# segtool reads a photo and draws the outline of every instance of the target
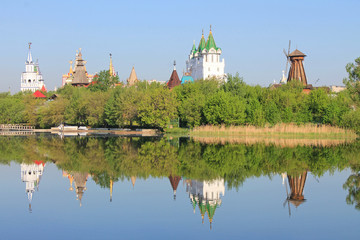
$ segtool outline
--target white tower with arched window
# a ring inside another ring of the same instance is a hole
[[[217,47],[210,27],[209,37],[206,42],[203,33],[198,47],[197,49],[195,46],[195,41],[194,43],[188,59],[186,62],[187,72],[190,73],[194,80],[201,79],[216,78],[222,80],[226,80],[225,70],[224,72],[225,64],[225,60],[220,58],[222,53],[221,48]]]
[[[31,51],[31,43],[29,43],[29,50],[27,60],[25,63],[25,70],[26,71],[21,74],[21,91],[30,91],[35,92],[36,90],[40,90],[44,84],[43,76],[42,75],[40,71],[38,62],[34,63],[32,58]]]

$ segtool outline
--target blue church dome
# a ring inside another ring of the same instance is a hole
[[[194,82],[194,78],[193,80],[192,76],[183,76],[181,80],[181,84],[187,83],[190,82]]]

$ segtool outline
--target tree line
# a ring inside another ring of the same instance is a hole
[[[281,123],[309,123],[326,124],[353,129],[359,132],[360,128],[360,73],[359,69],[360,57],[352,64],[348,64],[346,68],[349,74],[348,78],[344,79],[347,89],[339,93],[332,93],[323,88],[314,89],[308,94],[303,94],[303,87],[299,82],[293,81],[278,88],[255,86],[247,85],[238,74],[234,76],[229,75],[227,81],[221,82],[215,79],[194,81],[180,85],[170,90],[165,86],[158,83],[148,83],[142,80],[133,86],[122,86],[112,87],[118,81],[117,77],[110,77],[108,71],[103,71],[95,78],[95,83],[86,88],[66,86],[55,92],[45,93],[49,97],[55,93],[58,97],[54,100],[38,99],[33,97],[31,93],[19,93],[12,95],[5,93],[0,93],[0,123],[26,123],[41,128],[47,128],[58,125],[63,122],[74,125],[87,125],[93,127],[125,127],[138,126],[164,129],[172,122],[179,123],[180,127],[191,128],[202,125],[252,125],[261,127],[267,125],[273,125]]]

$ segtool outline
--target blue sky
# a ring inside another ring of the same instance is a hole
[[[46,86],[50,89],[61,85],[61,75],[68,72],[69,66],[68,61],[75,58],[76,49],[82,48],[83,57],[87,62],[87,69],[90,74],[109,68],[109,53],[113,53],[113,62],[122,82],[129,76],[133,65],[140,79],[154,79],[165,81],[170,77],[173,61],[177,60],[177,69],[181,75],[194,39],[199,44],[202,28],[207,38],[210,23],[216,43],[222,49],[226,64],[225,72],[232,74],[239,73],[248,84],[267,86],[275,80],[279,80],[285,67],[286,60],[282,50],[288,46],[288,41],[292,40],[292,51],[296,48],[308,55],[305,59],[305,70],[310,84],[323,85],[340,85],[346,76],[345,65],[360,56],[360,32],[359,1],[353,0],[337,1],[333,0],[323,1],[210,1],[65,1],[44,1],[40,0],[26,1],[6,1],[1,4],[0,25],[0,63],[2,75],[0,91],[7,91],[10,86],[13,93],[20,90],[20,76],[25,68],[24,64],[27,54],[27,43],[32,42],[33,59],[38,59],[45,81]]]

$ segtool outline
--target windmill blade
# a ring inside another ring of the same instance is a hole
[[[287,56],[289,56],[290,52],[291,42],[291,40],[289,40],[289,45],[288,52]]]
[[[283,51],[283,52],[288,59],[288,54],[286,52],[284,48]]]
[[[285,74],[288,74],[288,69],[289,59],[287,59],[286,66]]]

